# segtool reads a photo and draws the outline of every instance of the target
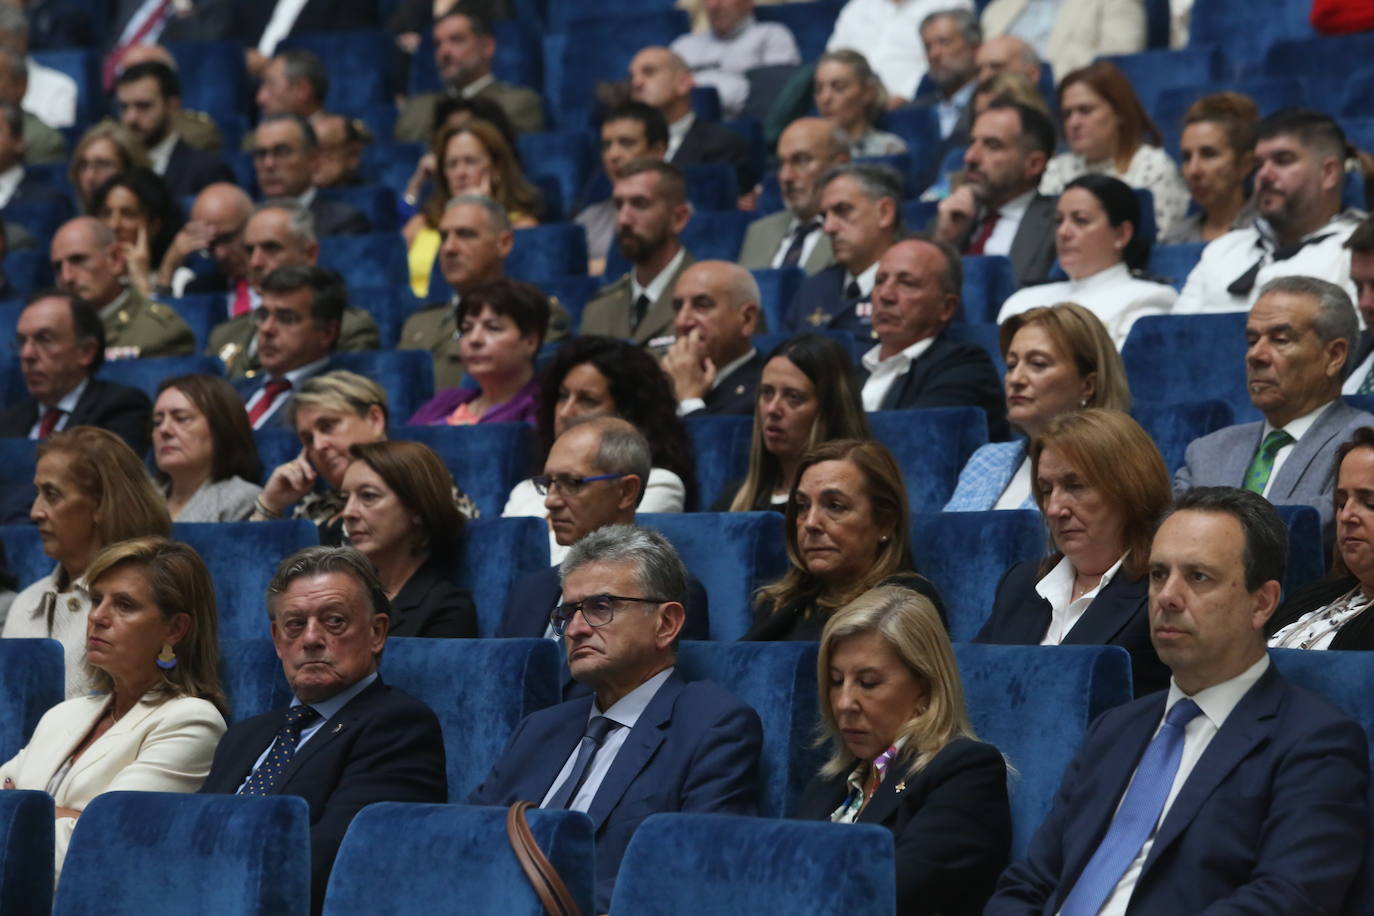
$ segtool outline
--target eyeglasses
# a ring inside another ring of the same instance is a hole
[[[629,602],[655,604],[665,603],[666,599],[617,596],[606,594],[588,596],[581,601],[561,604],[555,607],[550,616],[550,622],[555,632],[560,636],[564,635],[568,624],[576,613],[581,612],[586,623],[593,628],[604,626],[613,620],[615,602]]]
[[[563,495],[576,496],[589,483],[605,480],[616,479],[627,476],[626,472],[580,477],[574,477],[570,475],[540,475],[532,478],[532,483],[539,495],[547,495],[551,489],[557,488]]]
[[[250,313],[253,321],[259,325],[264,324],[270,317],[280,325],[289,327],[299,323],[305,318],[301,314],[288,309],[273,309],[266,306],[261,306]]]

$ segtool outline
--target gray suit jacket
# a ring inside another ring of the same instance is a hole
[[[750,270],[771,268],[773,259],[786,234],[792,216],[789,211],[784,210],[750,222],[738,258],[738,263]],[[801,265],[808,275],[813,275],[834,263],[834,255],[830,239],[822,232],[819,240],[808,257]]]
[[[1055,249],[1055,214],[1057,197],[1037,194],[1031,200],[1018,226],[1009,252],[1014,278],[1017,288],[1046,282],[1057,257]],[[956,246],[961,253],[965,253],[986,213],[981,209],[968,230]],[[927,230],[934,234],[938,218],[929,223]]]
[[[684,258],[656,301],[651,304],[638,328],[631,329],[633,308],[631,276],[627,273],[601,291],[585,308],[582,315],[580,333],[584,335],[600,335],[618,338],[629,338],[640,344],[671,334],[674,318],[672,299],[678,276],[695,261],[690,252],[686,251]]]
[[[1274,504],[1310,505],[1319,511],[1324,529],[1332,520],[1333,463],[1337,448],[1360,427],[1374,424],[1374,415],[1351,407],[1338,399],[1321,414],[1311,428],[1296,444],[1280,468],[1267,497]],[[1174,489],[1180,492],[1194,486],[1242,486],[1247,470],[1260,444],[1264,426],[1263,420],[1224,428],[1195,440],[1187,447],[1184,464],[1175,475]]]

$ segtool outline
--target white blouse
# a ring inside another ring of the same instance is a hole
[[[1085,278],[1025,287],[1010,296],[1003,305],[997,317],[999,325],[1009,317],[1036,307],[1049,306],[1064,302],[1075,302],[1093,312],[1105,325],[1118,349],[1123,346],[1131,327],[1141,316],[1169,314],[1178,295],[1172,286],[1134,277],[1123,262]]]
[[[1038,190],[1046,196],[1058,196],[1070,181],[1089,173],[1102,174],[1117,178],[1132,187],[1151,191],[1159,238],[1168,235],[1176,224],[1184,220],[1190,201],[1190,195],[1177,166],[1167,153],[1158,147],[1142,145],[1136,150],[1126,171],[1121,173],[1112,160],[1090,163],[1081,155],[1070,152],[1058,154],[1049,161]]]

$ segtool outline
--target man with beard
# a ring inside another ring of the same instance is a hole
[[[1348,148],[1344,132],[1329,116],[1306,109],[1284,109],[1262,120],[1257,130],[1255,196],[1260,218],[1250,227],[1234,230],[1207,244],[1173,309],[1174,313],[1245,311],[1256,302],[1258,291],[1275,278],[1298,275],[1320,278],[1344,287],[1353,300],[1357,295],[1350,277],[1350,251],[1343,246],[1361,219],[1359,211],[1340,211]]]
[[[612,184],[621,177],[622,169],[631,162],[641,159],[663,160],[668,141],[668,129],[662,115],[655,109],[644,103],[628,101],[608,111],[601,122],[601,157],[606,176]],[[588,205],[578,212],[574,220],[586,230],[591,273],[601,273],[611,245],[615,243],[617,215],[613,200],[609,197]]]
[[[686,198],[686,186],[682,171],[670,163],[641,159],[624,167],[611,195],[617,212],[616,235],[621,254],[631,263],[630,271],[598,294],[584,309],[580,333],[633,339],[642,345],[663,348],[672,342],[674,316],[672,296],[679,275],[694,260],[678,239],[692,212]]]
[[[785,209],[752,222],[749,226],[739,254],[738,262],[749,270],[800,266],[809,274],[814,274],[834,264],[834,255],[829,238],[822,230],[818,209],[817,179],[830,168],[849,161],[849,143],[843,132],[827,119],[808,117],[793,121],[780,136],[777,148],[779,163],[778,181]]]
[[[174,199],[195,195],[210,184],[235,180],[232,171],[218,155],[192,147],[181,138],[173,125],[173,119],[181,108],[181,89],[177,73],[161,62],[145,62],[129,67],[118,76],[115,90],[121,123],[142,140],[148,151],[153,168],[163,179]]]
[[[935,86],[936,92],[917,100],[917,104],[932,105],[937,111],[941,135],[948,147],[963,145],[967,142],[972,98],[976,83],[976,55],[981,43],[982,33],[975,14],[969,10],[954,8],[931,13],[921,23],[919,34],[925,49],[928,66],[927,77]]]
[[[931,234],[966,255],[1009,255],[1018,287],[1046,281],[1055,259],[1054,237],[1055,199],[1039,194],[1037,188],[1055,146],[1055,129],[1047,116],[1033,107],[1009,101],[995,101],[974,121],[965,158],[964,183],[940,203]]]

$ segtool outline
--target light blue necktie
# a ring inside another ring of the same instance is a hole
[[[1202,712],[1192,699],[1181,699],[1169,711],[1163,725],[1147,747],[1136,770],[1134,778],[1105,836],[1078,879],[1060,911],[1063,916],[1093,916],[1097,914],[1156,827],[1175,778],[1182,754],[1186,724]]]

